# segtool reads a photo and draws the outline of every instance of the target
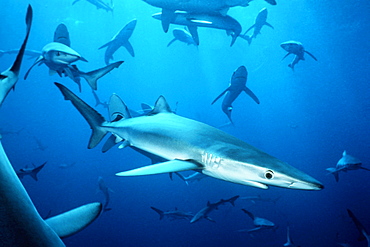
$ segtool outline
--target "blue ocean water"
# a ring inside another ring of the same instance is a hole
[[[89,86],[82,79],[82,93],[78,92],[78,86],[67,77],[50,76],[46,65],[34,67],[26,81],[20,79],[14,91],[10,92],[0,111],[0,127],[3,132],[21,132],[4,134],[2,143],[15,169],[48,162],[38,176],[38,182],[27,176],[21,180],[42,217],[54,215],[89,202],[105,200],[97,189],[97,180],[100,175],[112,190],[110,205],[112,210],[103,214],[86,229],[64,240],[67,246],[280,246],[286,242],[286,227],[290,225],[291,237],[297,245],[322,247],[348,243],[352,246],[366,246],[366,242],[357,242],[358,232],[346,210],[351,209],[370,232],[369,202],[370,172],[361,170],[339,173],[339,183],[325,169],[336,165],[344,150],[362,161],[364,167],[370,168],[370,32],[370,2],[365,0],[345,2],[296,0],[286,1],[280,0],[275,7],[261,0],[255,0],[247,7],[233,7],[227,13],[238,20],[245,31],[252,25],[258,12],[265,6],[268,10],[268,22],[275,28],[263,27],[261,33],[250,45],[239,37],[231,48],[231,38],[222,30],[199,28],[200,47],[177,42],[167,47],[168,42],[173,38],[172,29],[179,26],[171,25],[168,33],[163,32],[161,23],[150,16],[162,10],[139,0],[115,0],[113,13],[98,9],[85,0],[72,5],[71,1],[10,1],[2,0],[0,20],[0,50],[17,49],[20,45],[25,33],[24,15],[28,4],[32,4],[34,15],[28,49],[41,50],[44,45],[52,41],[55,28],[62,22],[68,27],[73,48],[90,62],[76,62],[80,70],[88,71],[104,66],[104,50],[97,49],[107,42],[129,21],[136,17],[137,24],[130,41],[135,51],[134,58],[122,47],[114,55],[115,61],[125,60],[121,66],[99,80],[97,93],[103,101],[107,101],[112,93],[117,93],[131,109],[139,109],[142,102],[153,104],[160,95],[164,95],[177,114],[218,127],[229,121],[221,109],[221,103],[210,104],[227,86],[234,70],[243,64],[249,71],[247,86],[260,98],[261,104],[257,106],[244,92],[233,104],[233,119],[235,124],[221,129],[309,174],[324,184],[325,189],[321,191],[302,191],[271,187],[268,191],[209,178],[187,185],[175,175],[172,181],[167,174],[137,177],[116,177],[114,173],[150,164],[149,159],[131,149],[114,148],[103,154],[100,146],[94,149],[86,149],[91,129],[70,103],[65,101],[53,82],[58,82],[68,87],[92,106],[95,102]],[[161,220],[151,206],[164,210],[178,209],[195,213],[206,205],[235,195],[246,196],[260,195],[265,198],[281,198],[275,203],[237,200],[234,207],[228,204],[210,214],[216,223],[204,220],[191,224],[186,220]],[[289,40],[299,40],[319,61],[315,61],[308,56],[297,64],[294,72],[287,66],[292,57],[281,60],[286,53],[279,44]],[[241,211],[242,207],[277,224],[279,228],[248,235],[237,230],[253,228],[252,220]],[[14,55],[3,55],[0,59],[0,71],[7,69],[14,60]],[[24,59],[21,72],[21,78],[35,60]],[[99,105],[96,110],[108,118],[107,110]]]

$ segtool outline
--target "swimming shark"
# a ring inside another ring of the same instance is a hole
[[[101,49],[107,47],[106,51],[105,52],[105,62],[107,65],[112,58],[113,61],[113,55],[121,46],[125,47],[129,54],[133,57],[135,56],[133,47],[129,41],[130,36],[131,37],[134,30],[136,26],[137,21],[138,20],[134,19],[127,24],[107,43],[100,47],[98,48]]]
[[[184,176],[180,173],[176,172],[174,173],[181,178],[188,186],[189,184],[189,182],[199,181],[207,177],[203,173],[199,172],[195,172],[192,174],[188,176]]]
[[[360,241],[367,240],[367,246],[370,247],[370,236],[369,232],[366,229],[353,213],[351,210],[347,209],[347,211],[350,217],[353,221],[355,223],[356,227],[358,230],[360,234],[360,237],[357,239]]]
[[[169,218],[170,220],[185,219],[189,220],[193,218],[194,216],[195,215],[190,212],[179,211],[176,207],[175,210],[163,211],[154,207],[151,207],[151,209],[152,209],[159,214],[161,220],[165,217]]]
[[[29,57],[29,59],[36,58],[40,56],[41,54],[41,52],[39,51],[29,49],[25,49],[24,51],[24,55]],[[7,51],[0,50],[0,57],[4,55],[5,54],[18,54],[20,50],[18,49],[13,49],[9,50],[5,50]]]
[[[8,69],[0,74],[0,107],[1,107],[5,99],[9,93],[11,89],[14,89],[19,77],[19,74],[21,66],[22,61],[24,54],[28,39],[32,23],[32,19],[33,13],[31,5],[28,5],[26,16],[26,35],[20,49],[14,62],[12,66]]]
[[[240,66],[239,68],[235,70],[231,78],[231,80],[228,88],[226,89],[218,96],[216,98],[211,104],[213,104],[220,98],[225,94],[225,97],[222,103],[222,111],[226,114],[232,124],[231,114],[233,109],[232,104],[235,100],[240,94],[243,91],[249,95],[258,105],[260,102],[256,95],[248,88],[247,89],[246,85],[248,74],[247,70],[245,66]]]
[[[275,204],[276,204],[276,202],[282,197],[280,196],[279,196],[275,198],[263,197],[260,195],[256,195],[258,196],[247,196],[239,198],[242,200],[246,200],[250,201],[255,204],[257,201],[266,202],[271,202]]]
[[[93,95],[96,103],[95,102],[95,107],[100,106],[98,105],[102,105],[104,108],[108,109],[109,104],[105,101],[103,102],[100,100],[98,96],[94,90],[92,90]]]
[[[301,60],[305,60],[304,55],[304,53],[306,53],[312,57],[316,62],[317,60],[317,59],[314,55],[309,52],[305,50],[301,42],[295,41],[288,41],[280,44],[281,47],[288,52],[283,58],[282,60],[286,58],[288,55],[293,54],[295,55],[293,61],[287,66],[291,68],[292,68],[293,72],[296,64]]]
[[[111,208],[108,208],[108,205],[110,201],[110,196],[109,192],[113,192],[106,184],[104,180],[100,175],[98,178],[98,189],[103,193],[105,200],[103,207],[103,211],[106,212],[111,210]]]
[[[101,203],[91,203],[45,220],[40,216],[23,186],[16,174],[5,152],[0,139],[0,231],[0,242],[1,246],[23,247],[26,246],[50,246],[54,247],[65,246],[61,238],[70,236],[82,230],[95,220],[100,214],[102,207]]]
[[[191,219],[190,223],[192,223],[196,222],[201,219],[204,218],[210,221],[215,222],[215,221],[208,216],[209,213],[215,210],[217,210],[220,205],[223,205],[227,203],[228,201],[231,205],[235,206],[234,201],[239,198],[239,196],[235,196],[233,197],[225,200],[223,199],[216,203],[210,203],[208,200],[207,204],[208,205],[196,213],[194,217]]]
[[[25,176],[28,175],[32,177],[35,181],[38,181],[37,175],[40,170],[44,167],[47,162],[44,162],[43,164],[37,167],[33,164],[32,163],[33,167],[29,167],[27,166],[16,171],[17,176],[21,179]]]
[[[336,182],[340,181],[339,180],[339,172],[341,171],[346,172],[350,170],[358,170],[360,169],[370,171],[370,169],[363,167],[362,166],[362,162],[358,159],[346,153],[348,152],[344,151],[342,155],[342,157],[338,162],[335,168],[328,168],[326,169],[329,173],[334,175]]]
[[[187,44],[188,45],[194,44],[193,45],[197,46],[197,45],[194,40],[190,33],[186,30],[181,28],[176,28],[172,30],[174,31],[173,32],[174,38],[168,43],[167,47],[168,47],[174,42],[177,40]]]
[[[264,9],[261,9],[257,16],[255,20],[255,23],[249,28],[246,31],[241,37],[247,40],[250,45],[251,43],[253,38],[256,38],[257,35],[261,33],[260,32],[263,26],[265,26],[265,25],[270,27],[273,28],[273,26],[267,22],[267,18],[268,12],[266,8],[262,8]],[[253,27],[253,34],[250,36],[247,35],[247,34]]]
[[[230,46],[234,44],[236,39],[241,32],[242,28],[239,22],[230,16],[225,14],[225,16],[218,14],[219,15],[199,14],[190,13],[179,11],[173,13],[173,18],[171,18],[170,23],[175,24],[187,26],[188,29],[196,44],[199,45],[199,36],[197,30],[198,27],[203,27],[219,29],[226,30],[227,34],[232,36],[232,40]],[[155,19],[160,20],[164,19],[163,18],[163,13],[158,13],[151,16]]]
[[[250,229],[244,229],[238,231],[240,232],[246,232],[250,233],[266,229],[272,229],[276,227],[274,223],[264,218],[257,217],[253,214],[250,212],[244,209],[242,209],[243,212],[249,215],[249,217],[253,220],[253,224],[254,224],[256,228]]]
[[[102,9],[107,11],[107,12],[111,11],[113,14],[113,7],[114,9],[113,5],[111,6],[104,2],[105,1],[99,0],[85,0],[88,2],[96,6],[97,9]],[[76,0],[71,4],[73,5],[81,0]]]
[[[199,170],[204,174],[222,180],[263,189],[267,189],[269,185],[293,189],[310,190],[323,190],[323,185],[315,179],[305,173],[254,147],[220,130],[206,124],[177,115],[173,113],[164,97],[160,96],[156,102],[153,110],[146,115],[133,118],[129,118],[128,108],[118,96],[113,94],[111,98],[117,101],[115,105],[119,110],[112,109],[113,121],[108,122],[96,111],[63,85],[55,83],[63,95],[65,100],[70,100],[77,110],[81,113],[92,129],[92,135],[88,145],[88,149],[96,147],[108,132],[112,133],[116,138],[115,143],[121,143],[120,147],[135,147],[168,160],[168,161],[140,168],[122,172],[115,174],[119,176],[134,176],[176,172],[188,170]],[[119,106],[119,100],[123,105]]]

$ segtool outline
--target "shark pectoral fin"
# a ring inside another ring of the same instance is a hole
[[[307,51],[303,51],[312,57],[316,62],[317,60],[317,59],[314,55]]]
[[[256,26],[255,25],[254,23],[252,26],[245,31],[244,35],[246,35],[248,32],[249,31]]]
[[[1,75],[0,73],[0,80],[2,80],[8,77],[9,76]]]
[[[283,61],[288,55],[292,54],[288,52],[282,59]]]
[[[166,9],[162,9],[162,13],[161,18],[162,27],[165,33],[167,33],[168,32],[169,26],[175,15],[175,11],[174,10]]]
[[[226,93],[229,89],[229,87],[223,91],[220,95],[215,98],[215,100],[210,104],[213,104]]]
[[[199,36],[197,30],[197,26],[187,26],[188,29],[190,34],[192,35],[193,39],[197,46],[198,44],[199,46]]]
[[[38,64],[41,65],[44,59],[43,56],[39,56],[41,57],[38,57],[34,63],[27,71],[24,77],[24,80],[26,80],[31,70],[34,66]]]
[[[174,42],[178,39],[175,38],[173,39],[168,43],[167,47],[168,47]]]
[[[101,49],[108,46],[114,42],[116,40],[112,40],[102,46],[97,49]]]
[[[130,42],[128,40],[127,43],[126,41],[124,45],[123,45],[132,57],[135,57],[134,50]]]
[[[370,171],[370,169],[363,167],[361,167],[359,168],[365,170]]]
[[[217,222],[208,216],[207,216],[204,218],[212,222],[216,223]]]
[[[246,93],[258,104],[260,104],[260,102],[256,95],[248,88],[247,87],[243,87],[245,88],[243,89],[245,93]]]
[[[70,236],[82,230],[94,221],[100,214],[102,210],[102,204],[97,202],[93,203],[87,204],[64,213],[45,220],[45,221],[56,233],[61,238]]]
[[[270,24],[266,22],[265,21],[265,25],[266,25],[272,28],[273,29],[275,28]]]
[[[116,175],[119,176],[132,176],[149,175],[165,173],[172,172],[186,171],[187,170],[200,169],[201,167],[197,164],[190,161],[176,160],[173,160],[165,162],[156,164],[135,169],[127,171],[117,173]]]

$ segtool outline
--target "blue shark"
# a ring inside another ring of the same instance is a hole
[[[153,110],[144,116],[129,118],[128,108],[117,95],[113,94],[110,101],[122,102],[122,106],[115,104],[119,110],[111,111],[115,117],[109,122],[101,115],[63,85],[55,83],[64,96],[65,100],[70,100],[88,123],[93,131],[87,148],[95,148],[109,131],[115,136],[115,143],[121,143],[121,147],[133,147],[161,157],[168,161],[140,168],[122,172],[115,174],[119,176],[135,176],[194,170],[199,170],[204,174],[222,180],[263,189],[267,189],[269,185],[293,189],[310,190],[323,190],[323,185],[315,179],[305,173],[254,147],[220,130],[200,122],[177,115],[173,113],[164,97],[160,96],[156,102]]]
[[[168,43],[167,47],[169,47],[173,42],[177,41],[177,40],[187,44],[188,45],[194,44],[193,45],[197,46],[197,45],[194,40],[190,33],[186,30],[181,28],[174,28],[173,31],[174,39],[173,39]]]
[[[28,5],[26,16],[26,35],[20,49],[14,62],[12,66],[8,69],[0,74],[0,107],[1,107],[5,99],[9,93],[11,89],[14,89],[19,77],[19,74],[23,57],[24,55],[28,39],[32,23],[32,19],[33,13],[31,5]]]
[[[95,6],[96,6],[97,9],[102,9],[107,11],[107,12],[111,11],[113,14],[113,7],[114,9],[113,5],[111,6],[104,2],[105,1],[99,0],[85,0],[88,2]],[[74,5],[76,3],[80,1],[81,0],[76,0],[71,4]]]
[[[170,19],[170,23],[175,24],[187,26],[188,29],[196,44],[199,45],[199,36],[197,30],[198,27],[203,27],[219,29],[226,30],[227,34],[232,36],[232,40],[230,46],[234,44],[236,39],[241,32],[242,28],[239,22],[230,16],[228,15],[224,16],[219,14],[217,15],[200,14],[196,14],[178,11],[177,11],[172,15],[174,16]],[[163,13],[157,13],[152,16],[154,19],[161,20],[163,19]]]
[[[370,247],[370,235],[368,231],[367,230],[357,218],[353,213],[351,210],[347,209],[347,211],[350,217],[353,221],[360,234],[359,241],[362,241],[366,239],[367,243],[367,246]]]
[[[72,235],[82,230],[95,220],[99,215],[102,209],[101,203],[93,203],[87,204],[64,213],[44,220],[37,211],[30,198],[16,174],[3,148],[0,137],[0,211],[2,212],[0,216],[0,242],[2,246],[22,247],[27,246],[52,246],[54,247],[65,246],[61,239]]]
[[[255,204],[257,201],[264,202],[271,202],[275,204],[276,204],[276,202],[282,197],[280,196],[279,196],[275,198],[263,197],[260,195],[256,195],[258,196],[247,196],[239,198],[242,200],[246,200],[250,201]]]
[[[312,57],[313,59],[317,61],[317,59],[314,55],[309,52],[305,50],[302,43],[297,41],[288,41],[280,44],[281,47],[288,52],[283,58],[282,60],[286,58],[288,55],[293,54],[295,55],[293,61],[287,66],[291,68],[292,68],[293,72],[296,64],[301,60],[305,60],[304,55],[304,53],[306,53]]]
[[[194,216],[195,215],[190,212],[179,211],[176,207],[175,210],[165,211],[163,211],[157,208],[153,207],[150,208],[152,209],[159,214],[161,220],[165,217],[169,218],[170,220],[183,219],[187,219],[189,220],[193,218]]]
[[[256,95],[248,88],[247,89],[246,85],[248,74],[247,70],[245,66],[240,66],[232,75],[229,87],[226,89],[218,96],[216,98],[212,103],[213,104],[220,98],[225,94],[226,94],[224,99],[222,103],[222,111],[226,114],[232,124],[231,114],[233,109],[232,104],[235,100],[240,94],[243,91],[249,95],[258,105],[260,102]]]
[[[243,38],[247,40],[250,45],[251,43],[253,38],[256,38],[257,35],[261,33],[260,32],[263,26],[265,26],[265,25],[270,27],[273,28],[273,26],[267,22],[267,16],[268,12],[266,8],[262,8],[264,9],[261,9],[257,16],[255,20],[255,23],[249,28],[246,31],[243,35],[239,35]],[[253,34],[249,36],[247,34],[253,27]]]
[[[47,162],[44,162],[43,164],[37,167],[35,167],[34,163],[32,168],[27,166],[16,171],[17,176],[21,179],[25,176],[28,175],[32,177],[35,181],[38,181],[37,173],[41,171],[40,170],[44,167]]]
[[[131,37],[134,30],[136,26],[137,21],[138,20],[134,19],[127,24],[113,37],[111,41],[110,41],[99,48],[100,49],[107,47],[106,51],[105,52],[105,62],[107,65],[112,58],[113,60],[113,55],[121,46],[125,47],[131,56],[133,57],[135,56],[133,47],[129,41],[130,36]]]
[[[244,232],[251,233],[262,230],[267,229],[272,229],[276,227],[274,223],[264,218],[258,217],[255,216],[255,215],[248,211],[244,209],[242,209],[243,212],[249,215],[249,216],[253,221],[255,228],[251,229],[243,229],[238,231],[240,232]]]
[[[216,203],[210,203],[208,200],[207,204],[208,205],[196,213],[194,217],[191,219],[190,223],[192,223],[196,222],[201,219],[204,218],[210,221],[215,222],[215,221],[208,216],[209,213],[215,210],[217,210],[220,205],[223,205],[227,203],[228,201],[231,205],[235,206],[234,201],[239,198],[239,196],[235,196],[233,197],[225,200],[223,199]]]
[[[339,180],[339,172],[341,171],[346,172],[350,170],[358,170],[360,169],[370,171],[370,169],[363,167],[362,166],[362,162],[358,159],[346,153],[348,152],[344,151],[342,155],[342,157],[338,162],[335,168],[328,168],[326,169],[329,173],[334,175],[336,181],[338,182]]]

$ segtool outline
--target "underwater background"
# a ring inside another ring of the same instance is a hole
[[[130,108],[139,110],[142,102],[153,105],[160,95],[164,95],[176,114],[215,126],[309,174],[324,184],[325,189],[321,191],[300,191],[274,187],[264,190],[218,180],[210,177],[187,185],[175,175],[172,181],[167,174],[136,177],[117,177],[114,173],[150,164],[150,159],[128,148],[124,149],[113,148],[106,153],[101,152],[102,143],[95,149],[86,149],[91,130],[85,121],[69,102],[65,102],[54,81],[66,86],[91,105],[95,103],[90,87],[82,79],[82,93],[78,92],[78,86],[67,77],[50,76],[46,65],[34,67],[26,81],[22,77],[35,60],[25,58],[22,63],[21,78],[0,109],[0,128],[3,133],[3,145],[15,170],[34,164],[37,166],[47,161],[46,166],[39,173],[37,182],[27,176],[21,180],[42,217],[54,215],[89,202],[105,200],[96,183],[100,175],[111,190],[110,211],[104,213],[91,225],[79,233],[63,240],[67,246],[280,246],[286,242],[286,227],[290,226],[291,237],[297,245],[321,247],[347,243],[351,246],[366,246],[366,241],[357,241],[359,233],[345,209],[350,208],[370,231],[370,171],[360,170],[339,173],[339,183],[325,169],[336,165],[344,150],[362,161],[364,167],[370,168],[370,4],[367,0],[354,1],[280,0],[275,7],[261,0],[253,0],[248,7],[232,7],[228,14],[239,21],[243,28],[242,33],[252,25],[261,8],[268,8],[268,22],[275,28],[263,27],[261,33],[251,44],[240,38],[230,47],[231,38],[223,30],[199,28],[200,46],[187,45],[178,41],[167,47],[168,42],[173,38],[172,31],[178,25],[171,25],[168,33],[163,32],[161,23],[150,16],[162,10],[139,0],[115,0],[113,13],[98,9],[87,1],[48,1],[0,0],[0,51],[19,48],[25,33],[24,15],[28,4],[32,5],[34,13],[33,23],[27,49],[41,50],[45,44],[52,42],[55,28],[62,22],[68,27],[72,47],[90,62],[76,62],[80,70],[88,71],[104,66],[104,49],[98,50],[132,19],[137,18],[137,25],[130,40],[135,52],[134,58],[123,47],[114,54],[115,61],[124,60],[122,65],[99,80],[97,93],[102,101],[108,101],[112,93],[118,94]],[[217,223],[204,220],[191,224],[187,220],[159,220],[159,215],[149,207],[155,207],[165,211],[176,209],[195,213],[207,205],[207,201],[216,202],[237,195],[279,199],[274,203],[237,199],[234,207],[228,204],[209,214]],[[235,69],[243,64],[249,72],[247,85],[258,97],[261,102],[258,106],[243,92],[233,104],[233,125],[225,125],[229,121],[221,109],[221,102],[210,104],[226,88]],[[308,56],[297,64],[294,72],[287,65],[293,57],[282,59],[286,53],[279,44],[289,40],[299,40],[319,61],[315,61]],[[253,228],[252,220],[241,211],[242,207],[280,226],[275,230],[267,230],[248,235],[237,230]],[[5,71],[14,60],[15,55],[4,55],[0,59],[0,71]],[[108,110],[98,105],[95,109],[108,118]]]

